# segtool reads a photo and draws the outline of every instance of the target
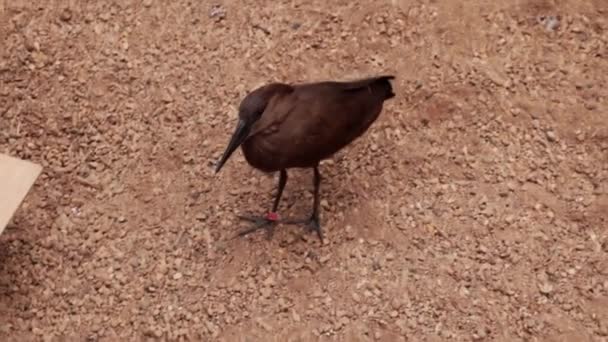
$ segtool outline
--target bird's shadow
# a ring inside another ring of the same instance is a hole
[[[33,245],[20,235],[26,230],[20,227],[28,225],[22,221],[19,225],[7,227],[0,239],[0,305],[5,313],[22,311],[22,309],[32,307],[33,304],[30,292],[32,285],[42,285],[32,273],[25,271],[23,265],[31,262]],[[9,323],[9,320],[2,323]]]
[[[288,180],[283,192],[278,209],[280,219],[279,223],[273,230],[271,239],[278,238],[284,231],[288,231],[296,238],[288,239],[290,245],[301,240],[308,240],[313,237],[310,231],[298,224],[290,224],[280,221],[303,220],[310,217],[312,210],[314,189],[312,168],[295,168],[288,170]],[[320,188],[320,202],[329,204],[325,206],[321,205],[320,210],[322,230],[326,231],[332,229],[330,217],[335,211],[331,203],[336,199],[352,196],[353,178],[347,176],[347,169],[337,161],[328,165],[319,166],[322,177]],[[279,172],[264,176],[250,196],[255,196],[256,200],[252,202],[253,206],[249,205],[242,207],[235,215],[235,226],[236,232],[249,227],[250,223],[238,219],[238,215],[249,216],[261,216],[268,212],[278,191]],[[260,172],[252,169],[249,177],[260,177]],[[256,235],[260,233],[255,233],[250,235]]]

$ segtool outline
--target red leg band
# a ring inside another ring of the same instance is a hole
[[[279,215],[277,213],[273,212],[268,212],[266,215],[266,219],[270,221],[277,221],[279,219]]]

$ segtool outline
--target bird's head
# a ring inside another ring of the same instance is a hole
[[[216,166],[215,172],[218,173],[225,163],[233,153],[249,136],[253,126],[260,118],[266,109],[270,100],[276,92],[276,88],[277,84],[270,84],[258,88],[246,95],[244,99],[241,101],[238,112],[238,121],[234,132],[225,151]]]

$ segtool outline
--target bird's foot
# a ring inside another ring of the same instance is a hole
[[[244,236],[261,229],[265,229],[267,233],[267,239],[270,239],[272,237],[274,230],[274,226],[279,222],[279,218],[278,214],[273,212],[269,212],[264,216],[258,216],[240,215],[236,216],[242,220],[248,221],[254,223],[251,227],[246,229],[242,231],[237,234],[238,237]]]
[[[319,219],[318,215],[312,215],[311,217],[304,219],[289,220],[283,221],[283,223],[290,224],[305,224],[308,230],[311,231],[315,231],[320,241],[323,242],[323,234],[319,220]]]

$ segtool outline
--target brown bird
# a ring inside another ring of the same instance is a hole
[[[288,176],[286,170],[292,168],[313,168],[314,201],[311,216],[303,220],[283,221],[290,224],[303,223],[316,232],[322,242],[323,236],[319,218],[319,191],[321,176],[318,168],[320,161],[328,158],[363,134],[378,117],[383,107],[384,101],[395,96],[390,81],[394,76],[388,75],[347,82],[330,81],[289,85],[284,83],[273,83],[262,86],[249,93],[240,104],[236,128],[216,168],[216,174],[240,145],[247,163],[253,167],[264,172],[280,172],[277,192],[271,211],[262,217],[248,216],[238,217],[255,223],[252,227],[237,234],[241,236],[262,228],[268,229],[268,238],[272,233],[272,229],[279,220],[276,213]]]

